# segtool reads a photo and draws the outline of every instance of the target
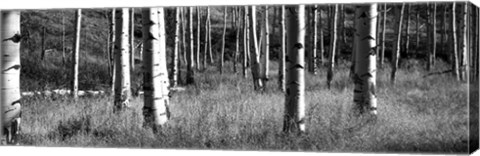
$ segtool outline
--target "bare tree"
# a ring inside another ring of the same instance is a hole
[[[281,25],[281,49],[279,55],[279,76],[278,81],[279,87],[281,91],[285,91],[285,74],[286,70],[285,63],[286,45],[286,33],[285,14],[285,6],[283,5],[282,4],[280,13],[281,15],[281,21],[280,19]]]
[[[189,7],[188,12],[189,18],[188,22],[189,28],[189,45],[190,51],[189,49],[186,53],[187,57],[187,71],[186,80],[186,84],[191,84],[195,83],[194,78],[195,72],[193,68],[195,68],[194,56],[193,37],[193,15],[192,10],[193,12],[193,7]]]
[[[396,18],[396,23],[399,23],[395,25],[395,35],[397,35],[393,52],[391,62],[392,66],[391,77],[390,76],[391,83],[395,83],[395,75],[398,67],[398,63],[400,56],[401,34],[403,17],[405,8],[405,3],[402,3],[400,10],[398,7],[394,6],[394,10]]]
[[[269,25],[268,18],[269,20],[268,11],[268,6],[265,6],[263,15],[262,30],[262,35],[263,37],[261,41],[263,44],[263,46],[261,46],[262,50],[261,50],[263,54],[261,60],[262,58],[261,69],[261,75],[262,83],[264,88],[262,89],[266,89],[266,84],[269,78],[268,74],[269,72],[269,45],[270,47],[269,38]]]
[[[297,5],[299,6],[289,7],[287,13],[287,29],[288,29],[287,33],[288,38],[287,45],[288,52],[286,61],[287,65],[286,76],[287,85],[285,97],[285,111],[283,127],[283,132],[305,132],[305,81],[304,72],[305,60],[304,56],[305,52],[304,47],[305,33],[305,29],[302,28],[305,27],[305,5]]]
[[[249,13],[250,21],[251,36],[254,48],[251,54],[251,58],[250,60],[252,76],[254,86],[254,90],[260,90],[264,87],[263,86],[260,76],[260,56],[258,44],[256,26],[257,26],[256,21],[256,6],[250,6],[251,11]]]
[[[334,73],[335,58],[337,47],[336,49],[337,39],[337,31],[338,13],[338,4],[335,4],[333,15],[333,27],[331,41],[330,55],[328,63],[327,80],[327,85],[330,90],[332,79],[333,81]]]
[[[456,2],[453,2],[452,9],[451,24],[452,22],[452,37],[453,43],[452,41],[453,47],[453,66],[452,64],[453,70],[453,74],[457,80],[460,80],[459,69],[459,64],[457,43],[456,20]]]
[[[468,8],[468,3],[470,3],[466,1],[464,6],[463,21],[463,26],[462,24],[463,30],[463,37],[462,48],[461,59],[460,64],[461,62],[460,69],[460,80],[463,81],[467,81],[467,72],[469,71],[468,58],[469,51],[468,40],[468,20],[469,22],[468,17],[469,13]]]
[[[180,15],[180,7],[177,7],[176,10],[176,21],[175,25],[176,25],[174,42],[174,51],[172,55],[172,63],[171,67],[172,75],[171,73],[172,80],[171,87],[176,87],[178,83],[179,72],[178,69],[179,66],[178,61],[178,56],[180,47],[179,43],[180,31],[181,22]]]
[[[219,66],[220,74],[223,74],[224,59],[225,51],[225,39],[227,24],[227,8],[225,5],[224,10],[224,19],[223,17],[224,25],[222,39],[222,45],[220,58],[220,62]]]
[[[116,34],[115,51],[115,78],[114,103],[114,107],[113,111],[117,112],[121,111],[127,107],[130,107],[131,88],[130,85],[130,76],[129,57],[130,59],[129,50],[129,8],[122,8],[120,9],[116,9],[116,29],[115,36]]]
[[[386,20],[388,10],[387,12],[388,7],[387,9],[387,3],[384,3],[383,16],[383,20],[382,37],[382,48],[380,62],[380,68],[382,68],[384,63],[385,53],[386,45],[385,47],[386,37],[386,21],[388,20]]]
[[[200,53],[201,45],[200,41],[201,35],[201,24],[200,11],[199,6],[196,6],[197,24],[197,42],[196,46],[197,45],[196,57],[195,61],[196,59],[196,66],[197,64],[196,69],[199,70],[200,68]]]
[[[72,81],[71,92],[74,99],[78,99],[78,64],[79,60],[80,40],[80,33],[81,25],[82,11],[81,9],[77,9],[75,15],[76,26],[75,29],[75,35],[74,46],[73,44],[74,49],[72,57]]]

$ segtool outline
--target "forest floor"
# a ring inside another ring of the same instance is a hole
[[[172,115],[170,120],[158,133],[153,134],[151,130],[142,127],[142,113],[143,97],[134,98],[131,102],[133,107],[120,114],[112,114],[113,98],[108,96],[92,97],[82,97],[76,102],[66,97],[24,97],[23,102],[23,114],[20,144],[24,146],[114,147],[131,148],[196,149],[249,150],[288,151],[355,152],[404,152],[457,153],[468,151],[468,106],[467,102],[468,84],[455,81],[450,74],[422,77],[427,73],[418,66],[414,68],[404,68],[398,71],[396,84],[392,85],[389,80],[390,69],[386,67],[377,71],[377,79],[378,117],[376,122],[367,123],[365,119],[352,116],[353,84],[349,77],[348,67],[340,65],[337,69],[331,91],[326,88],[325,67],[320,68],[318,75],[306,74],[306,133],[299,135],[287,135],[282,132],[284,101],[284,94],[278,90],[276,65],[272,65],[268,90],[262,93],[253,91],[250,71],[246,80],[240,73],[234,74],[229,70],[221,76],[214,67],[196,74],[196,85],[186,86],[186,91],[175,93],[170,102]]]

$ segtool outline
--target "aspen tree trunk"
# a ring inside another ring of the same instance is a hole
[[[74,49],[72,57],[72,75],[71,92],[74,99],[78,99],[78,64],[79,60],[80,40],[80,33],[81,25],[82,11],[81,9],[77,9],[75,14],[76,14],[75,18],[76,20],[75,35],[74,46],[73,44]]]
[[[265,6],[264,10],[263,19],[263,34],[264,38],[262,40],[263,44],[262,48],[263,54],[261,68],[262,66],[261,73],[262,71],[261,76],[263,87],[264,91],[265,90],[267,85],[266,84],[269,78],[268,74],[269,72],[269,43],[269,26],[268,17],[269,19],[268,12],[268,6]]]
[[[299,5],[297,6],[288,8],[287,15],[288,20],[287,22],[288,26],[287,37],[288,35],[287,47],[288,51],[286,63],[287,63],[286,77],[287,85],[285,97],[285,111],[283,127],[283,131],[289,133],[293,132],[300,133],[305,132],[305,79],[304,75],[305,57],[304,43],[305,37],[305,29],[303,29],[305,26],[305,5]]]
[[[41,55],[41,60],[43,61],[45,56],[46,46],[46,27],[42,27],[42,37],[41,52],[42,50]]]
[[[211,22],[210,13],[210,9],[211,8],[207,7],[207,19],[208,25],[207,23],[208,30],[207,28],[208,32],[208,47],[209,63],[211,64],[215,63],[214,62],[212,50],[212,46],[211,39],[212,41],[211,34]]]
[[[384,3],[383,16],[383,20],[382,37],[382,48],[380,62],[380,68],[382,68],[384,63],[385,57],[385,53],[386,45],[385,47],[386,39],[386,23],[387,12],[388,8],[387,7],[387,3]]]
[[[458,81],[460,80],[459,69],[459,64],[457,43],[456,20],[456,2],[453,2],[452,9],[452,13],[451,20],[452,26],[453,48],[453,74],[457,80]]]
[[[430,71],[433,65],[433,59],[432,44],[432,40],[431,23],[432,19],[431,14],[431,6],[428,1],[427,3],[426,18],[427,19],[426,24],[427,31],[426,29],[427,35],[427,54],[428,60],[427,67],[427,71]]]
[[[325,54],[324,39],[324,24],[322,22],[322,11],[319,7],[318,9],[321,11],[319,11],[320,17],[319,22],[320,28],[319,32],[320,38],[320,42],[319,40],[320,44],[319,46],[320,48],[320,54],[319,54],[320,56],[321,66],[324,66],[325,65],[324,52]]]
[[[441,37],[440,42],[441,42],[440,44],[442,48],[440,48],[440,52],[445,53],[446,51],[446,47],[447,47],[449,46],[445,46],[445,39],[446,27],[446,23],[447,5],[443,5],[443,12],[442,16],[443,16],[441,19],[440,24],[441,22],[441,34],[440,39]]]
[[[375,41],[377,20],[375,19],[378,15],[377,10],[377,4],[371,4],[369,5],[361,5],[357,6],[355,17],[356,23],[355,27],[356,27],[355,39],[357,43],[356,49],[355,61],[357,64],[355,67],[354,78],[354,82],[355,86],[354,91],[354,102],[360,113],[368,112],[369,114],[376,115],[377,113],[377,101],[375,92],[376,84],[376,54],[374,50],[377,46]]]
[[[467,64],[468,60],[468,37],[468,14],[469,14],[468,9],[468,2],[465,2],[464,8],[463,21],[463,36],[462,49],[461,60],[460,77],[461,81],[467,81],[468,75],[467,73],[469,69],[469,65]]]
[[[254,48],[251,54],[251,60],[250,58],[252,77],[254,86],[254,90],[260,90],[264,87],[263,86],[260,76],[260,56],[257,38],[256,23],[256,7],[254,6],[250,6],[251,11],[249,12],[250,22],[251,36]]]
[[[338,13],[338,4],[335,4],[333,16],[333,31],[330,49],[330,55],[328,64],[327,79],[327,85],[330,90],[332,79],[333,81],[334,74],[335,54],[337,47],[336,49],[337,39],[337,31]]]
[[[187,30],[185,22],[186,23],[187,21],[185,15],[184,7],[181,7],[180,9],[181,15],[181,19],[182,35],[182,40],[181,45],[182,43],[182,47],[183,51],[182,49],[183,60],[184,64],[187,64],[187,56],[188,58],[187,53],[186,34]]]
[[[240,26],[241,28],[240,19],[240,13],[238,7],[235,7],[235,15],[233,17],[235,20],[234,28],[235,32],[235,50],[233,62],[233,70],[236,75],[237,71],[237,67],[236,69],[239,52],[240,40]],[[235,19],[239,18],[238,19],[238,20]]]
[[[376,32],[375,36],[377,48],[376,46],[375,50],[376,55],[377,57],[380,53],[380,48],[377,46],[380,45],[381,41],[380,30],[381,23],[381,19],[380,17],[382,16],[377,16],[376,21],[377,19],[376,24],[377,22],[376,28],[377,32],[376,30],[377,34]],[[377,9],[377,14],[380,10],[380,7],[377,7],[378,11]]]
[[[251,46],[250,45],[250,23],[251,23],[249,19],[250,19],[250,15],[248,7],[246,7],[246,8],[248,15],[246,16],[247,22],[246,35],[247,33],[246,37],[247,43],[247,51],[246,55],[247,55],[246,59],[247,63],[247,67],[250,67],[251,62],[250,57]]]
[[[437,47],[436,49],[437,45],[436,47],[437,40],[436,37],[437,39],[436,31],[437,33],[436,24],[437,23],[436,16],[437,4],[438,3],[434,2],[433,7],[433,11],[432,18],[433,20],[431,24],[432,24],[432,32],[431,32],[433,48],[432,51],[432,68],[435,64],[436,55]]]
[[[115,18],[116,20],[115,13],[115,9],[112,9],[111,12],[110,22],[110,26],[109,30],[110,30],[109,34],[109,38],[110,42],[108,43],[112,46],[110,46],[108,51],[110,67],[109,65],[109,73],[111,77],[111,95],[115,94],[114,93],[115,83],[115,66],[114,59],[115,41],[116,43],[115,34]]]
[[[396,18],[396,22],[399,23],[395,25],[395,35],[398,35],[396,36],[395,45],[393,51],[391,64],[392,68],[391,75],[390,79],[392,84],[396,83],[395,82],[395,75],[398,67],[398,63],[400,56],[400,49],[401,43],[400,45],[401,39],[401,34],[403,17],[405,5],[405,3],[402,3],[401,7],[399,10],[397,6],[394,6],[394,10]]]
[[[170,116],[169,105],[169,100],[168,77],[166,55],[166,48],[165,25],[163,8],[144,8],[142,11],[143,33],[144,49],[143,61],[144,71],[144,104],[143,108],[144,122],[144,126],[152,127],[153,131],[156,132],[158,127],[163,125],[168,121]]]
[[[194,78],[195,73],[194,69],[195,67],[194,62],[195,64],[194,59],[193,34],[193,19],[192,15],[193,7],[189,7],[188,13],[189,17],[188,23],[189,27],[188,31],[189,33],[189,48],[190,48],[187,52],[186,50],[187,64],[187,71],[186,80],[186,84],[193,84],[195,83]]]
[[[280,14],[281,14],[281,18],[280,22],[281,24],[281,31],[280,29],[281,35],[281,49],[279,55],[279,76],[278,81],[279,87],[281,91],[285,92],[286,88],[285,79],[285,75],[286,69],[285,65],[286,51],[286,33],[285,14],[285,6],[283,5],[282,4]]]
[[[310,57],[311,58],[310,63],[310,70],[311,74],[316,75],[317,61],[317,30],[318,16],[317,18],[318,12],[318,6],[316,5],[314,6],[313,21],[313,46],[312,51]]]
[[[201,45],[200,41],[201,35],[201,23],[200,12],[201,14],[199,7],[200,6],[196,6],[197,23],[197,36],[196,40],[197,38],[196,61],[196,66],[197,64],[196,69],[199,70],[200,70],[200,53]]]
[[[406,34],[405,49],[405,53],[408,58],[409,50],[410,34],[410,30],[409,32],[410,26],[410,13],[412,9],[411,10],[412,6],[411,8],[411,3],[409,3],[408,6],[408,10],[406,16],[407,16],[406,27]]]
[[[118,112],[123,110],[127,107],[130,107],[130,99],[131,95],[130,80],[129,54],[129,43],[128,45],[129,39],[129,8],[122,8],[120,9],[116,9],[116,37],[117,39],[115,43],[115,61],[116,67],[115,72],[116,76],[115,85],[114,108],[113,111]]]
[[[244,78],[247,78],[247,66],[248,60],[247,62],[249,50],[248,41],[248,6],[245,6],[244,8],[243,31],[243,45],[244,51],[243,49],[242,66],[242,74]]]
[[[62,11],[62,64],[64,65],[66,64],[65,47],[65,14],[63,10]],[[108,51],[110,43],[108,42],[110,42],[108,39],[107,44],[107,54],[108,52]],[[108,68],[110,68],[110,63],[112,62],[107,62]],[[107,71],[110,72],[110,70]]]
[[[220,62],[219,66],[220,74],[223,74],[224,57],[225,53],[225,39],[227,24],[227,8],[225,5],[224,10],[224,17],[223,19],[224,23],[222,39],[222,45],[220,57]]]
[[[356,63],[356,58],[357,48],[358,50],[357,46],[358,42],[355,38],[355,34],[356,35],[354,32],[353,40],[353,44],[351,58],[351,62],[352,62],[350,67],[350,71],[349,75],[352,80],[354,80],[355,67]],[[356,24],[358,23],[355,16],[354,15],[353,22],[353,26],[355,30],[356,28]]]
[[[172,55],[172,63],[171,67],[172,75],[171,73],[172,80],[171,87],[176,87],[178,83],[179,72],[178,69],[179,66],[178,61],[178,56],[180,47],[179,43],[180,29],[181,24],[180,13],[180,7],[176,7],[176,21],[175,26],[176,24],[174,43],[175,43],[174,47],[174,51]]]
[[[133,71],[135,66],[135,57],[134,40],[134,19],[135,21],[134,14],[134,10],[132,7],[130,10],[130,22],[129,26],[130,26],[129,36],[129,40],[130,58],[130,70]]]
[[[419,5],[417,6],[416,19],[416,51],[417,55],[419,53],[420,43],[420,34],[421,34],[419,26],[420,20],[420,16],[421,6]]]
[[[18,139],[21,117],[21,103],[20,80],[21,67],[20,56],[20,45],[22,37],[20,29],[20,11],[6,10],[1,12],[1,22],[0,33],[2,42],[0,46],[1,58],[1,85],[0,126],[0,145],[7,144],[14,145],[18,143]]]
[[[205,24],[205,50],[203,58],[204,58],[203,61],[203,65],[206,70],[207,61],[207,57],[209,53],[208,52],[209,48],[211,45],[209,41],[211,40],[210,37],[209,33],[210,29],[209,27],[210,21],[210,9],[211,8],[207,7],[207,12]]]

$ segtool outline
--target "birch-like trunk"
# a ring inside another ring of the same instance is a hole
[[[144,122],[144,126],[152,127],[153,131],[157,131],[157,127],[166,123],[170,117],[169,104],[168,74],[166,64],[167,66],[166,53],[166,46],[165,25],[163,8],[144,8],[142,11],[143,31],[144,51],[143,59],[144,73],[144,104],[143,108]]]
[[[469,47],[468,44],[468,30],[470,26],[469,27],[468,21],[468,17],[469,13],[468,8],[468,3],[470,2],[465,2],[464,8],[463,19],[463,27],[462,31],[463,35],[462,50],[461,56],[460,75],[460,80],[463,81],[467,81],[468,77],[468,73],[467,75],[469,69],[468,60]]]
[[[396,20],[395,20],[397,24],[395,25],[395,29],[394,29],[396,37],[391,62],[391,69],[392,67],[391,75],[390,79],[393,84],[395,83],[395,76],[398,66],[399,59],[400,57],[401,35],[403,16],[405,8],[405,3],[402,3],[400,10],[397,6],[395,6],[393,7],[395,14]]]
[[[115,21],[116,17],[115,16],[115,9],[113,9],[112,8],[111,13],[110,22],[111,20],[110,28],[110,32],[109,36],[111,45],[109,51],[108,50],[109,56],[110,67],[111,81],[111,95],[114,95],[115,81],[115,75],[116,77],[115,71],[115,67],[114,56],[116,39],[115,32],[116,32],[115,29],[116,28]]]
[[[182,43],[181,41],[182,47],[182,52],[183,64],[187,64],[187,49],[186,34],[187,30],[186,25],[187,20],[186,19],[185,11],[184,7],[181,7],[180,9],[181,15],[181,19],[182,35]],[[188,69],[188,66],[187,67]]]
[[[334,73],[335,58],[337,39],[337,35],[338,29],[337,31],[338,15],[338,5],[340,4],[335,4],[334,9],[335,7],[333,14],[333,28],[331,38],[330,55],[328,63],[327,80],[327,85],[330,90],[332,79],[333,81]]]
[[[227,8],[225,5],[224,10],[224,15],[223,19],[224,23],[222,39],[222,45],[220,57],[220,61],[219,66],[220,74],[223,74],[224,59],[225,51],[225,39],[227,24]]]
[[[129,27],[130,25],[129,31],[129,42],[130,60],[130,70],[133,71],[135,66],[135,57],[134,40],[134,31],[135,25],[134,27],[135,22],[134,13],[134,8],[131,8],[130,11],[129,22],[130,20]]]
[[[355,17],[356,23],[355,28],[356,26],[355,41],[357,42],[355,60],[356,63],[354,75],[354,96],[353,100],[360,113],[368,112],[370,114],[377,115],[377,102],[375,90],[376,86],[376,54],[375,50],[377,46],[375,37],[377,33],[376,27],[377,25],[377,20],[374,18],[378,18],[377,8],[377,4],[371,4],[369,5],[361,5],[357,6]]]
[[[254,86],[254,90],[260,90],[264,87],[263,86],[260,76],[260,55],[259,50],[257,37],[256,22],[256,6],[250,6],[251,11],[250,9],[249,15],[250,19],[250,24],[252,43],[254,48],[251,54],[251,60],[250,58],[252,77]]]
[[[382,48],[380,62],[380,68],[382,68],[384,63],[385,57],[385,53],[386,45],[385,47],[386,39],[386,26],[387,8],[388,10],[387,5],[387,3],[384,3],[383,15],[383,19],[382,36]]]
[[[82,11],[81,9],[77,9],[75,15],[76,26],[75,27],[75,35],[74,46],[73,44],[74,49],[72,57],[72,73],[71,92],[74,99],[78,99],[78,69],[79,56],[80,44],[80,33],[81,25]]]
[[[411,10],[412,6],[411,8],[411,3],[409,3],[408,6],[408,10],[406,16],[407,16],[406,25],[406,34],[405,47],[405,51],[406,57],[409,53],[409,48],[410,34],[410,30],[409,32],[410,26],[410,13],[412,9]]]
[[[282,4],[280,13],[281,15],[281,21],[280,19],[281,27],[281,49],[279,55],[279,75],[278,82],[280,90],[284,92],[286,89],[285,78],[286,66],[285,68],[286,48],[286,33],[285,14],[285,6],[283,5]]]
[[[261,74],[261,78],[264,89],[266,89],[266,84],[269,78],[268,74],[269,72],[269,43],[269,21],[268,23],[269,18],[268,13],[268,6],[265,6],[264,11],[263,18],[262,35],[263,37],[261,42],[263,43],[262,46],[262,51],[263,55],[262,55]]]
[[[420,45],[420,33],[421,35],[420,28],[420,18],[421,6],[419,5],[417,5],[416,18],[416,53],[419,53]]]
[[[426,66],[427,71],[430,71],[433,65],[433,60],[432,43],[432,34],[431,23],[432,19],[431,14],[431,6],[428,1],[427,3],[426,18],[426,28],[427,40],[426,44],[427,50],[426,49],[428,59],[427,60],[427,68]]]
[[[248,42],[248,6],[245,6],[244,8],[243,31],[243,45],[244,51],[243,49],[242,66],[242,74],[244,78],[247,78],[247,66],[248,60],[247,62],[249,50]]]
[[[314,6],[313,17],[312,16],[313,20],[312,26],[313,28],[313,40],[312,45],[313,43],[312,51],[310,57],[311,58],[309,63],[310,65],[310,73],[314,75],[316,74],[317,62],[317,33],[318,13],[318,6],[316,5]]]
[[[197,26],[197,36],[196,40],[197,42],[196,55],[195,53],[196,57],[196,66],[197,64],[196,69],[199,70],[200,70],[200,53],[201,45],[200,41],[201,35],[201,23],[200,12],[201,14],[199,6],[196,6],[197,24],[196,22]]]
[[[189,47],[190,49],[186,51],[187,63],[187,69],[186,80],[186,84],[194,84],[195,82],[194,77],[195,73],[194,69],[195,67],[194,56],[193,37],[193,19],[192,15],[193,7],[189,7],[188,12],[189,17],[188,18],[188,23],[189,27],[188,31],[189,35]]]
[[[288,37],[287,42],[287,49],[288,51],[286,63],[287,64],[286,77],[287,85],[285,97],[285,110],[283,127],[283,131],[288,133],[293,132],[305,132],[305,88],[305,76],[304,78],[305,68],[305,50],[304,46],[305,34],[305,5],[299,5],[294,7],[288,7],[287,16],[287,34]]]
[[[238,7],[234,7],[234,13],[233,17],[235,22],[234,21],[235,39],[235,49],[233,63],[233,70],[236,75],[237,72],[237,61],[239,56],[240,42],[240,26],[241,28],[240,20],[241,20],[240,16],[240,12]]]
[[[211,40],[212,42],[211,33],[211,24],[210,9],[211,8],[207,7],[207,22],[208,22],[207,26],[208,34],[207,32],[208,38],[208,53],[209,63],[212,64],[214,63],[213,55],[212,50],[212,44]]]
[[[18,136],[21,118],[21,106],[20,77],[21,70],[20,53],[20,45],[22,37],[20,29],[20,11],[6,10],[1,12],[1,26],[0,31],[1,39],[0,52],[2,53],[1,60],[1,85],[0,126],[0,144],[18,144]]]
[[[319,7],[318,9],[320,10],[319,13],[320,14],[319,19],[320,17],[319,22],[320,27],[319,31],[320,41],[319,40],[320,44],[319,46],[320,50],[320,65],[323,66],[325,65],[325,57],[324,59],[325,54],[324,39],[324,24],[322,20],[322,11]]]
[[[452,41],[453,47],[453,74],[458,81],[460,80],[459,67],[458,50],[457,45],[458,45],[457,41],[456,20],[456,2],[453,2],[452,9],[451,24],[452,22],[452,35],[453,43]]]
[[[436,46],[437,40],[437,36],[436,34],[437,30],[436,26],[437,20],[436,16],[437,4],[436,2],[433,2],[433,10],[431,27],[432,29],[431,35],[432,51],[432,68],[435,64],[435,62],[437,50],[437,44]]]
[[[180,29],[181,24],[180,13],[180,7],[177,7],[176,10],[176,21],[175,25],[176,27],[175,31],[174,46],[174,51],[172,55],[172,63],[171,67],[172,75],[171,73],[172,80],[171,87],[176,87],[178,83],[179,72],[178,68],[179,66],[178,61],[178,56],[180,47],[179,43]]]
[[[116,9],[116,37],[117,39],[115,43],[115,57],[116,71],[115,90],[114,103],[114,107],[113,111],[117,112],[121,111],[127,107],[130,107],[131,88],[130,85],[129,48],[129,16],[129,8],[122,8],[120,9]]]

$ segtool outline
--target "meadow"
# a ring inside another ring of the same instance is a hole
[[[306,74],[306,104],[307,128],[304,134],[284,134],[282,130],[284,103],[284,94],[277,89],[277,66],[274,61],[271,66],[268,90],[264,92],[254,92],[249,71],[247,80],[239,73],[235,74],[231,70],[231,64],[227,64],[228,70],[223,76],[212,66],[205,71],[196,73],[196,85],[186,86],[186,91],[175,93],[171,98],[170,104],[172,113],[171,120],[157,133],[153,134],[151,129],[142,127],[143,119],[141,111],[144,97],[140,96],[132,99],[133,107],[119,114],[112,114],[113,97],[107,95],[98,97],[82,97],[77,102],[67,97],[24,97],[22,101],[23,112],[20,142],[22,146],[77,147],[161,148],[166,149],[195,149],[287,151],[344,152],[392,152],[463,153],[468,151],[468,106],[467,101],[468,83],[458,82],[449,74],[444,74],[425,77],[424,65],[408,60],[403,63],[397,75],[397,82],[394,86],[389,82],[390,70],[387,66],[377,71],[378,118],[374,123],[365,118],[352,115],[353,97],[353,83],[350,79],[348,63],[338,63],[332,89],[328,90],[326,86],[325,67],[321,67],[317,75]],[[438,61],[435,69],[440,71],[449,67],[445,62]]]

